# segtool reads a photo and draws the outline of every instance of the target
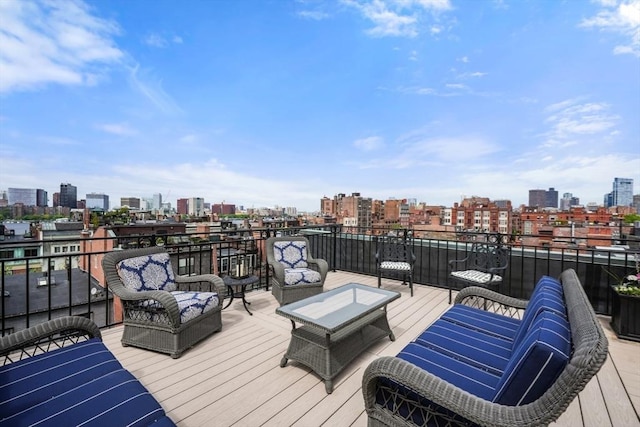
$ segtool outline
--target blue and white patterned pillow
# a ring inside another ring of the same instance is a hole
[[[274,256],[276,261],[281,263],[287,268],[308,268],[307,258],[307,246],[305,241],[279,241],[274,243]]]
[[[119,275],[126,288],[133,291],[143,291],[156,290],[175,291],[177,287],[170,260],[169,253],[158,253],[155,254],[131,258],[120,261],[117,265]]]

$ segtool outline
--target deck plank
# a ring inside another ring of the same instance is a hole
[[[223,311],[223,329],[186,352],[178,359],[172,359],[167,355],[121,345],[122,326],[103,331],[103,341],[123,365],[137,377],[159,401],[173,421],[182,427],[211,425],[244,427],[265,426],[345,426],[364,427],[367,423],[361,388],[362,375],[370,361],[381,356],[393,356],[449,308],[447,290],[415,284],[412,298],[408,286],[389,279],[383,279],[382,288],[401,292],[401,298],[388,305],[388,318],[396,340],[382,339],[376,342],[345,368],[334,380],[334,392],[328,395],[321,379],[304,366],[290,361],[283,369],[278,365],[288,346],[291,330],[290,321],[276,314],[277,303],[269,291],[259,290],[246,294],[253,316],[247,313],[239,300]],[[609,358],[601,371],[555,423],[553,427],[611,425],[615,427],[639,426],[640,384],[640,343],[619,340],[610,328],[607,317],[600,317],[609,341]],[[356,282],[377,288],[377,278],[346,272],[329,272],[325,288],[330,289],[346,283]]]

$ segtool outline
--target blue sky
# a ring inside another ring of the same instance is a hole
[[[615,177],[634,178],[634,193],[640,193],[640,0],[558,1],[495,0],[185,1],[37,1],[0,0],[0,188],[44,188],[51,198],[63,181],[77,186],[79,199],[92,192],[109,194],[112,207],[119,206],[120,197],[149,197],[158,192],[174,205],[178,197],[202,197],[210,203],[230,203],[252,207],[296,206],[299,210],[318,211],[321,197],[354,192],[376,199],[415,198],[420,202],[449,206],[469,195],[511,200],[517,206],[528,201],[528,189],[549,189],[572,193],[583,203],[602,202]]]

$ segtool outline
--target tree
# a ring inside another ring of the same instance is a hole
[[[632,224],[636,222],[640,221],[640,214],[629,214],[624,216],[623,221],[626,224]]]

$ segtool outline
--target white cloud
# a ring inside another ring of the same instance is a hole
[[[33,90],[47,84],[82,85],[91,85],[96,83],[109,65],[120,61],[124,55],[112,38],[120,33],[118,25],[113,22],[92,16],[89,6],[78,0],[63,2],[40,2],[0,1],[0,76],[0,93],[23,90]]]
[[[585,141],[584,138],[594,135],[597,135],[605,141],[606,134],[615,131],[615,127],[619,121],[619,117],[609,112],[610,106],[605,103],[580,103],[581,101],[577,99],[571,99],[548,106],[544,111],[550,114],[545,121],[550,127],[550,130],[544,134],[545,139],[545,146],[566,146],[573,145],[578,141]]]
[[[376,150],[380,148],[384,145],[383,138],[376,136],[364,138],[354,141],[353,145],[357,148],[364,151],[371,151]]]
[[[449,0],[375,0],[371,1],[353,0],[342,0],[342,3],[357,9],[365,18],[373,23],[373,27],[367,30],[368,34],[374,37],[385,37],[389,36],[402,37],[414,37],[418,35],[426,19],[423,12],[438,13],[452,9]],[[442,27],[432,24],[430,31],[432,35],[442,32]]]
[[[168,44],[167,40],[165,38],[160,35],[156,33],[151,33],[146,36],[143,41],[146,44],[153,47],[163,48],[167,46]]]
[[[119,136],[130,136],[139,134],[135,129],[131,128],[128,124],[124,123],[112,123],[108,124],[100,124],[96,126],[98,129],[103,131],[107,133]]]
[[[132,87],[146,98],[159,110],[166,114],[180,114],[182,111],[172,98],[164,90],[162,86],[162,81],[153,78],[148,70],[141,70],[139,64],[134,67],[130,68],[129,77],[129,81]]]
[[[600,4],[605,8],[598,12],[596,16],[585,19],[578,25],[582,27],[595,28],[620,34],[627,40],[624,44],[616,45],[613,50],[614,54],[631,54],[640,58],[640,0],[628,0],[623,1],[619,4],[613,1],[601,1]]]
[[[305,11],[299,11],[298,10],[297,15],[305,19],[320,21],[328,18],[329,14],[319,11],[303,10]]]
[[[143,40],[144,43],[150,46],[160,48],[166,48],[171,43],[178,44],[182,44],[183,42],[182,38],[178,36],[173,36],[169,39],[160,34],[156,33],[149,33]]]

